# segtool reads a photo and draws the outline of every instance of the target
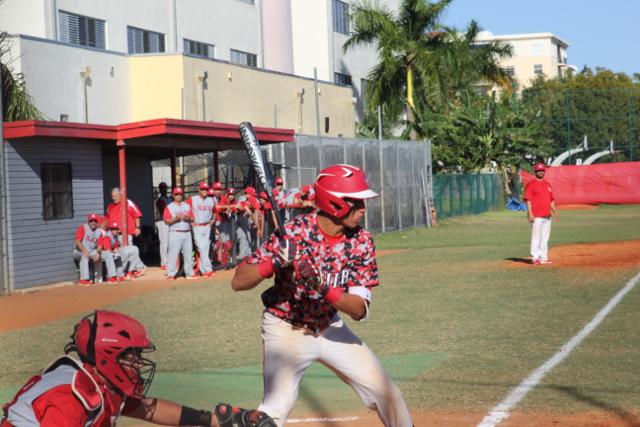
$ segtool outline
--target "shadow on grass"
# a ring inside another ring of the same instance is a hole
[[[505,261],[509,261],[515,263],[532,264],[532,262],[531,260],[527,258],[509,257],[510,258],[505,258]]]

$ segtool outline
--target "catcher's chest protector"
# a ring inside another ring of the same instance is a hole
[[[39,397],[61,385],[70,385],[74,395],[82,404],[87,412],[89,418],[83,427],[93,427],[102,414],[104,404],[103,397],[98,386],[88,372],[84,370],[81,363],[71,357],[63,356],[55,361],[44,371],[42,375],[33,377],[19,392],[6,409],[6,421],[11,425],[18,427],[40,427],[40,422],[37,418],[32,405]]]

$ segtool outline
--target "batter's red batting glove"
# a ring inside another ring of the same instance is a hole
[[[292,264],[299,256],[299,250],[297,244],[290,239],[280,238],[277,243],[271,249],[272,254],[273,252],[272,262],[274,269],[279,270],[290,268]]]

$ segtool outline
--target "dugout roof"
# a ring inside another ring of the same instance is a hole
[[[117,125],[105,125],[32,120],[4,123],[4,140],[28,139],[33,140],[79,140],[104,142],[103,152],[117,152],[117,141],[123,141],[127,149],[127,154],[142,155],[152,160],[170,158],[175,147],[175,155],[180,156],[226,150],[244,150],[237,125],[232,124],[172,119],[165,118]],[[255,130],[261,145],[288,142],[294,141],[294,131],[290,129],[256,127]]]

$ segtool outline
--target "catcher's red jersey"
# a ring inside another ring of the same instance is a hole
[[[313,260],[324,281],[334,287],[341,287],[345,289],[360,287],[370,288],[379,284],[377,264],[375,258],[375,246],[370,233],[359,227],[352,230],[346,230],[346,234],[339,238],[325,235],[318,226],[316,212],[296,217],[284,226],[288,238],[297,244],[302,251]],[[294,282],[292,272],[276,273],[275,284],[263,294],[263,300],[268,312],[297,326],[302,326],[314,331],[319,331],[327,327],[336,313],[336,309],[316,292]],[[247,258],[247,263],[256,264],[273,257],[273,247],[278,244],[277,236],[271,236],[256,252],[253,256]]]

